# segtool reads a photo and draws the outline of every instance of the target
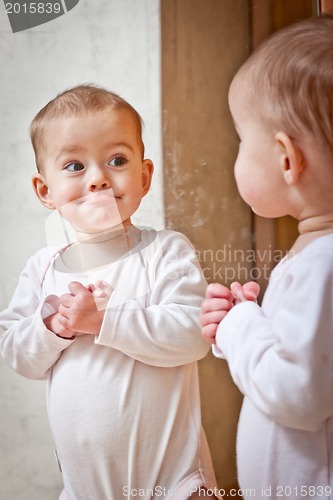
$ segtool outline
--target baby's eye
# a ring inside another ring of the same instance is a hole
[[[84,169],[84,165],[78,162],[72,162],[68,164],[65,167],[66,170],[72,172],[76,172],[80,171]]]
[[[121,156],[115,156],[110,160],[108,164],[111,166],[115,167],[119,167],[124,165],[127,161],[125,157]]]

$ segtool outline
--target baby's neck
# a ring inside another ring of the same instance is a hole
[[[91,239],[85,239],[77,242],[67,248],[61,255],[61,260],[64,267],[73,272],[84,272],[112,264],[134,249],[139,243],[141,239],[141,231],[134,226],[130,225],[118,230],[92,237]],[[55,267],[60,269],[61,263]]]
[[[291,250],[295,253],[299,252],[308,244],[312,241],[320,237],[328,234],[333,233],[333,213],[329,213],[327,214],[310,217],[306,219],[300,221],[298,227],[299,232],[299,236],[295,242]]]

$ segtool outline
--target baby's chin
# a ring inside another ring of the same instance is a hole
[[[107,212],[103,210],[95,211],[94,214],[87,214],[86,220],[82,222],[75,224],[75,222],[72,224],[75,230],[75,231],[82,232],[90,234],[94,234],[111,230],[116,227],[122,224],[123,222],[121,215],[118,213],[114,214],[110,214],[110,211]]]
[[[112,224],[99,226],[99,227],[94,226],[93,228],[89,227],[80,227],[74,228],[78,242],[79,241],[97,240],[100,237],[117,232],[124,229],[126,224],[122,221],[118,221]]]

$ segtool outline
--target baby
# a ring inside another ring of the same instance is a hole
[[[216,485],[209,452],[201,424],[197,361],[206,355],[209,346],[200,334],[199,312],[206,285],[192,247],[184,236],[173,231],[140,230],[131,223],[131,217],[150,188],[153,171],[153,161],[144,158],[140,116],[125,100],[107,90],[85,84],[66,91],[47,104],[35,117],[30,128],[38,171],[32,176],[35,192],[44,206],[61,214],[75,230],[76,242],[59,249],[43,249],[31,258],[23,271],[11,302],[0,318],[2,328],[1,353],[11,367],[25,377],[48,380],[47,399],[49,419],[65,486],[61,498],[93,500],[116,500],[135,497],[187,499],[199,488],[214,489]]]
[[[325,16],[304,21],[282,30],[263,43],[241,68],[232,82],[229,94],[230,107],[240,139],[240,146],[235,165],[235,177],[240,194],[258,215],[266,217],[294,216],[299,222],[299,236],[289,253],[273,271],[261,308],[256,302],[258,287],[254,284],[233,284],[231,290],[219,284],[209,285],[202,309],[203,336],[212,341],[215,355],[227,359],[233,380],[245,396],[238,428],[237,451],[239,482],[248,498],[333,498],[333,231],[333,17]]]

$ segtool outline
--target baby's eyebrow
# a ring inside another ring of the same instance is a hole
[[[132,151],[134,151],[133,147],[128,143],[124,142],[114,142],[116,143],[111,142],[105,147],[108,148],[112,148],[125,147],[131,150]]]
[[[87,148],[80,146],[74,145],[70,145],[61,149],[59,153],[56,158],[56,161],[64,155],[69,154],[78,153],[82,152],[87,151]],[[130,145],[132,144],[122,141],[118,142],[111,142],[104,147],[104,150],[124,147],[131,150],[133,152],[134,152],[134,148]]]
[[[58,160],[62,155],[66,154],[77,153],[82,151],[86,149],[85,148],[78,146],[74,145],[72,146],[68,146],[62,149],[61,150],[59,154],[57,156],[56,160]]]

